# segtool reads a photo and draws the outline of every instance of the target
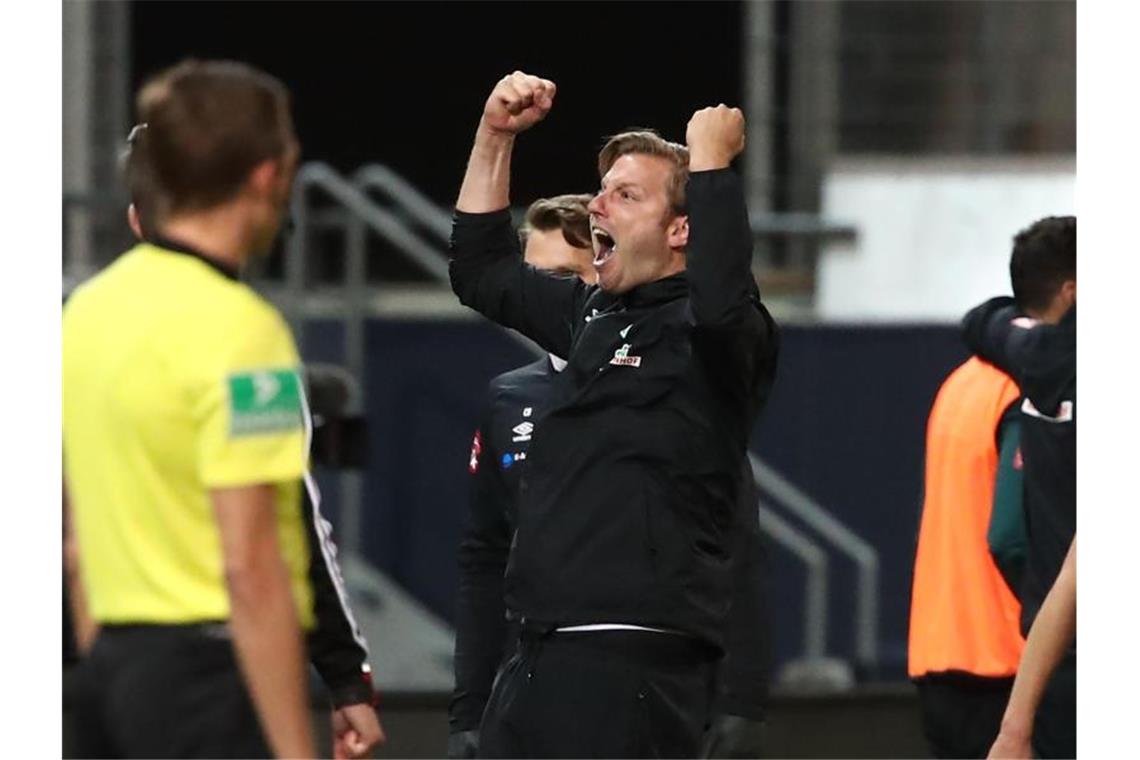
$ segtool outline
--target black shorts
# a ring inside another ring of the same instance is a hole
[[[167,757],[198,758],[268,758],[272,756],[237,664],[233,646],[222,624],[179,626],[139,625],[103,627],[88,657],[75,668],[69,690],[71,716],[66,756],[90,758]]]

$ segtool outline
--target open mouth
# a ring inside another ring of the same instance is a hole
[[[616,250],[616,244],[612,236],[605,231],[599,228],[594,228],[593,233],[595,244],[595,256],[592,263],[596,267],[600,267],[611,258]]]

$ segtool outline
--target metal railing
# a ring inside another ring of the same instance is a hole
[[[851,558],[857,566],[856,599],[855,651],[860,664],[873,669],[878,663],[878,609],[879,603],[878,572],[879,560],[877,551],[868,543],[757,456],[749,452],[749,459],[757,486],[777,500],[783,507],[801,519],[841,552]]]

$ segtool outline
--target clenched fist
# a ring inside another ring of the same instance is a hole
[[[513,135],[526,130],[544,118],[552,107],[556,86],[551,81],[516,71],[499,81],[486,102],[483,117],[484,126],[494,131]]]
[[[723,103],[715,107],[709,107],[696,111],[687,125],[686,140],[690,155],[689,171],[698,171],[725,168],[743,150],[745,142],[745,119],[740,109],[727,107]]]

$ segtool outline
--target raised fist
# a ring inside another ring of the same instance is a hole
[[[743,150],[745,142],[745,122],[743,114],[739,108],[730,108],[723,104],[713,107],[708,107],[695,112],[687,124],[686,139],[690,154],[690,171],[697,171],[727,167],[733,159]]]
[[[552,81],[516,71],[498,82],[486,102],[483,115],[483,123],[492,130],[513,135],[526,130],[544,118],[552,107],[556,86]]]

